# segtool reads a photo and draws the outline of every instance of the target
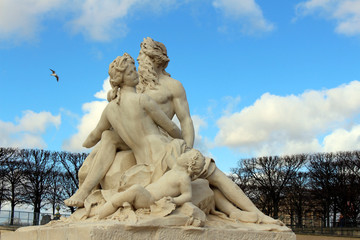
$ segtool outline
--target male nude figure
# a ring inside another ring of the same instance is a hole
[[[194,140],[194,128],[190,116],[188,104],[185,91],[181,83],[170,76],[165,70],[169,61],[166,48],[162,43],[155,41],[150,38],[146,38],[141,44],[141,49],[138,57],[140,82],[137,87],[138,91],[146,94],[156,101],[165,113],[171,120],[176,113],[180,121],[183,139],[191,148]],[[282,224],[282,223],[267,216],[260,211],[237,185],[220,170],[216,167],[214,162],[210,162],[208,175],[202,176],[207,179],[212,186],[216,188],[214,191],[215,195],[215,200],[217,208],[232,218],[248,222],[256,222]]]

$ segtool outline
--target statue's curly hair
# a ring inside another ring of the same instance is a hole
[[[107,96],[107,100],[110,102],[115,99],[117,98],[117,102],[119,105],[121,99],[120,94],[120,86],[123,81],[124,73],[127,68],[130,64],[135,64],[134,60],[129,54],[125,53],[124,52],[123,56],[118,56],[109,66],[109,70],[108,72],[110,77],[109,81],[112,88],[112,89],[108,91]],[[114,81],[113,78],[116,77],[120,77],[122,81]],[[120,73],[120,75],[116,76],[115,77],[116,73]]]
[[[149,37],[143,39],[143,41],[140,45],[141,48],[138,59],[139,66],[138,70],[139,76],[139,84],[137,85],[137,89],[140,93],[144,92],[146,88],[156,89],[156,85],[159,85],[158,75],[155,70],[153,66],[155,62],[163,65],[162,73],[170,77],[170,74],[165,71],[165,70],[170,60],[167,55],[167,51],[165,45],[160,42],[155,41]]]

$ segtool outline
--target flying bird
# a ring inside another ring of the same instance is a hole
[[[51,76],[54,76],[56,78],[57,82],[59,81],[59,77],[58,76],[55,72],[54,70],[50,69],[52,72]]]

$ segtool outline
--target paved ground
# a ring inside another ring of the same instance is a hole
[[[341,237],[337,237],[321,236],[305,235],[301,235],[297,234],[296,237],[297,240],[355,240],[358,238]]]

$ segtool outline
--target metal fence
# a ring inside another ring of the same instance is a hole
[[[11,211],[9,210],[0,210],[0,225],[5,226],[13,225],[16,226],[23,226],[38,225],[42,225],[47,223],[51,221],[51,220],[55,220],[60,218],[59,214],[45,213],[37,213],[21,211],[14,211],[13,223],[11,225]],[[67,214],[60,215],[65,217],[70,216]]]

